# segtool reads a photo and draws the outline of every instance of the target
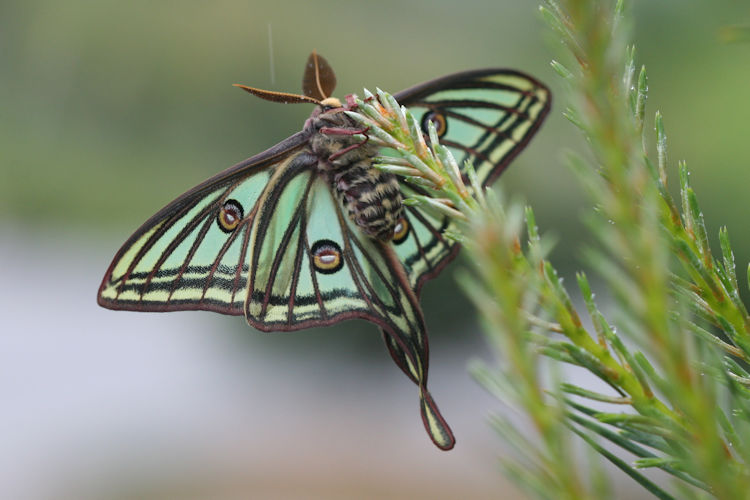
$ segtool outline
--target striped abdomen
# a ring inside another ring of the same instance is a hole
[[[337,193],[350,218],[369,236],[385,241],[390,241],[393,237],[395,228],[402,216],[402,198],[397,178],[392,174],[384,172],[372,167],[370,161],[362,160],[336,172],[332,180]]]

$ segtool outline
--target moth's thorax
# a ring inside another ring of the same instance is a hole
[[[341,107],[328,110],[318,107],[311,117],[309,125],[313,133],[310,142],[312,151],[319,157],[320,168],[324,170],[336,170],[349,165],[355,161],[374,158],[378,151],[377,147],[367,142],[363,142],[361,138],[355,138],[354,135],[364,133],[365,129],[344,113]]]
[[[318,158],[318,172],[328,180],[351,220],[367,235],[387,242],[393,238],[395,228],[402,216],[402,197],[396,176],[382,171],[372,166],[373,159],[378,152],[378,148],[359,137],[355,138],[355,134],[366,134],[366,131],[343,112],[343,108],[328,110],[319,107],[312,115],[308,124],[312,132],[310,143],[311,150]]]

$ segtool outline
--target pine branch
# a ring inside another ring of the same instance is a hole
[[[659,498],[676,497],[644,476],[639,469],[657,467],[676,479],[680,498],[707,491],[717,498],[735,499],[750,496],[750,447],[750,316],[740,297],[735,261],[725,227],[720,232],[720,257],[713,256],[703,215],[684,163],[678,165],[680,197],[673,200],[667,188],[670,172],[664,119],[655,113],[655,161],[651,160],[644,131],[648,78],[644,67],[636,75],[635,48],[625,44],[629,19],[623,2],[548,1],[540,10],[543,18],[568,50],[552,66],[570,88],[570,106],[564,113],[586,138],[595,162],[572,156],[569,161],[595,208],[586,223],[598,243],[586,251],[590,265],[601,275],[614,302],[608,314],[599,309],[585,273],[578,273],[578,289],[583,299],[583,312],[547,258],[550,245],[537,229],[532,209],[505,202],[479,186],[470,163],[463,167],[470,181],[466,186],[451,152],[439,144],[433,128],[427,145],[412,116],[383,91],[370,95],[349,115],[371,127],[373,139],[399,156],[380,158],[378,166],[424,188],[429,193],[406,201],[453,217],[470,259],[460,284],[479,309],[485,331],[499,363],[495,368],[476,363],[471,367],[476,379],[502,400],[526,413],[537,435],[530,440],[502,418],[493,419],[496,430],[517,448],[523,466],[506,461],[505,470],[532,494],[540,498],[596,498],[597,487],[571,457],[577,455],[577,436]],[[569,383],[562,376],[542,377],[542,366],[559,375],[561,363],[582,367],[613,389],[608,395]],[[631,463],[603,448],[598,441],[603,439],[633,456]],[[595,411],[581,401],[609,406],[607,411]]]

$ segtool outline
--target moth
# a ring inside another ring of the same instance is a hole
[[[333,70],[324,58],[313,52],[306,63],[301,95],[237,86],[259,97],[280,103],[307,103],[315,106],[303,129],[269,149],[231,167],[184,193],[147,220],[120,248],[106,272],[98,292],[98,304],[109,309],[147,311],[207,310],[230,315],[243,315],[251,326],[262,331],[288,331],[327,325],[355,318],[369,320],[379,327],[388,350],[398,367],[418,386],[421,416],[431,440],[441,449],[450,450],[456,441],[427,388],[428,344],[425,321],[418,299],[423,283],[434,277],[456,256],[460,245],[445,236],[454,224],[450,218],[401,203],[405,198],[425,192],[417,185],[372,167],[379,148],[354,136],[368,132],[341,111],[353,107],[351,98],[344,104],[332,95],[336,82]],[[429,121],[434,123],[441,144],[450,148],[460,165],[469,160],[484,187],[492,183],[536,133],[551,107],[551,92],[536,79],[515,70],[494,68],[455,73],[409,88],[393,96],[412,111],[426,133]]]

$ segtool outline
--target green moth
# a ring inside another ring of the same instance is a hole
[[[456,256],[460,245],[444,236],[453,222],[447,217],[402,204],[403,198],[423,193],[420,187],[372,167],[378,148],[353,136],[367,133],[342,111],[353,106],[351,99],[344,105],[331,95],[335,87],[335,74],[325,59],[313,52],[308,59],[303,79],[303,96],[239,86],[255,95],[276,102],[314,104],[315,108],[301,131],[265,151],[219,173],[174,200],[139,227],[116,254],[99,287],[98,303],[105,308],[144,311],[206,310],[245,317],[250,325],[262,331],[291,331],[358,318],[378,324],[393,360],[419,388],[421,415],[428,434],[439,449],[452,449],[455,439],[427,389],[428,345],[425,322],[418,299],[422,284],[439,273]],[[450,148],[461,166],[469,159],[484,186],[492,183],[532,138],[550,109],[550,91],[534,78],[513,70],[495,68],[456,73],[418,85],[393,95],[400,104],[407,106],[427,131],[428,122],[434,122],[441,143]]]

